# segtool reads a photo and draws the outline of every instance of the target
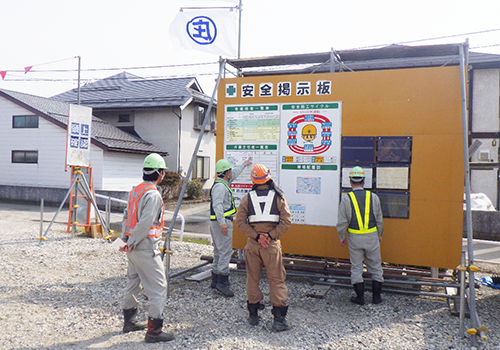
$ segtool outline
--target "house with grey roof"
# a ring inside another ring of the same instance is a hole
[[[0,89],[0,199],[9,200],[38,201],[43,198],[48,202],[61,203],[71,184],[71,175],[66,163],[67,126],[69,111],[69,103],[9,90]],[[167,157],[168,151],[121,130],[100,118],[92,116],[90,159],[92,169],[93,188],[97,191],[124,193],[130,191],[131,187],[141,181],[143,159],[147,154],[155,152]]]
[[[333,72],[348,74],[352,72],[372,70],[407,69],[428,67],[455,66],[459,65],[459,53],[457,44],[410,46],[393,45],[374,49],[333,51],[317,53],[250,58],[230,59],[226,62],[244,77],[264,75],[307,74]],[[468,129],[469,133],[468,146],[478,145],[470,155],[471,192],[484,193],[489,197],[498,211],[500,207],[500,182],[499,163],[500,131],[500,55],[469,51],[467,56],[468,70]],[[446,157],[446,149],[436,150],[436,157]]]
[[[210,119],[204,131],[201,128],[211,97],[205,95],[195,77],[188,77],[164,79],[145,79],[126,72],[122,72],[104,79],[85,85],[79,89],[74,89],[52,97],[57,100],[92,107],[94,115],[127,133],[168,151],[169,155],[166,159],[166,164],[170,171],[178,172],[185,177],[200,133],[204,132],[190,179],[201,179],[204,184],[204,189],[210,189],[215,176],[215,126],[216,114],[215,103],[210,114]]]

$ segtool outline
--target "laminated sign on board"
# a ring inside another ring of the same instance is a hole
[[[69,166],[73,166],[90,167],[90,155],[91,133],[92,108],[71,104],[69,106],[69,111],[67,135],[67,151],[66,164]]]
[[[261,163],[269,167],[273,179],[284,191],[292,213],[293,224],[332,226],[336,225],[337,205],[317,207],[317,203],[335,203],[339,197],[341,128],[341,102],[320,102],[312,103],[225,105],[225,157],[234,164],[240,164],[250,156],[254,164]],[[232,185],[235,195],[235,200],[239,205],[239,199],[251,189],[250,170],[246,169]]]

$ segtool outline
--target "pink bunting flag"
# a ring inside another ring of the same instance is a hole
[[[0,75],[2,78],[3,81],[6,75],[7,71],[0,71]]]
[[[25,69],[25,74],[29,72],[32,68],[34,66],[31,66],[23,68]]]

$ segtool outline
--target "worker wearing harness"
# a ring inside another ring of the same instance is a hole
[[[236,209],[234,201],[233,192],[229,185],[239,176],[246,166],[252,164],[248,158],[242,165],[234,167],[230,162],[225,159],[220,159],[216,164],[217,177],[210,191],[211,198],[210,209],[210,231],[214,249],[214,257],[212,265],[212,281],[210,287],[216,289],[227,297],[233,297],[234,294],[229,287],[229,265],[232,253],[232,245],[233,217],[236,212]]]
[[[251,179],[254,184],[251,191],[242,198],[236,218],[236,226],[248,237],[245,249],[245,256],[247,276],[247,306],[249,313],[249,323],[256,326],[259,322],[258,310],[263,310],[265,305],[261,304],[264,295],[258,286],[265,266],[270,292],[269,298],[273,307],[274,322],[272,328],[277,331],[282,331],[290,329],[285,319],[288,309],[287,303],[288,291],[285,284],[286,272],[283,264],[281,246],[279,238],[291,225],[291,214],[286,200],[281,190],[275,186],[268,168],[260,164],[255,164],[251,173]]]
[[[381,265],[380,244],[382,240],[383,226],[383,219],[380,201],[377,195],[369,191],[363,189],[365,177],[365,171],[360,167],[355,165],[349,173],[350,183],[353,190],[347,194],[343,196],[339,208],[337,228],[340,238],[340,244],[343,248],[346,244],[346,230],[348,233],[348,244],[351,266],[351,280],[356,296],[351,298],[352,302],[364,306],[363,258],[372,279],[372,300],[374,304],[382,303],[381,294],[383,280],[383,271]]]
[[[143,178],[144,182],[133,188],[129,195],[129,199],[122,224],[122,234],[121,239],[127,244],[118,250],[127,253],[128,262],[127,279],[127,285],[124,291],[123,303],[124,323],[123,332],[125,333],[146,328],[146,324],[138,323],[136,319],[138,302],[137,298],[142,288],[149,301],[147,332],[145,338],[145,342],[162,342],[174,339],[174,334],[162,332],[163,322],[163,310],[166,302],[167,284],[165,272],[160,253],[161,239],[163,232],[163,218],[164,208],[161,194],[156,186],[163,180],[166,168],[164,158],[154,152],[146,157],[143,164]]]

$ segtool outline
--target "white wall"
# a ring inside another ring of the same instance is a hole
[[[498,69],[474,70],[473,79],[473,83],[472,126],[472,132],[497,132],[500,130],[499,115],[500,78],[500,69]]]
[[[491,201],[496,208],[497,199],[498,195],[497,191],[498,169],[484,169],[486,170],[471,169],[471,192],[476,193],[482,193],[486,194]]]
[[[103,190],[116,191],[130,191],[132,187],[142,182],[142,168],[145,155],[141,155],[115,152],[104,152],[103,183]]]
[[[139,134],[141,138],[167,151],[170,155],[165,158],[166,164],[170,171],[177,172],[177,151],[179,146],[178,143],[178,126],[179,118],[168,108],[154,110],[150,109],[141,111],[135,111],[135,131]]]
[[[5,185],[68,188],[70,180],[70,173],[65,171],[66,135],[66,130],[42,118],[39,118],[39,128],[12,128],[12,115],[34,115],[31,112],[5,99],[0,98],[0,184]],[[12,150],[31,150],[38,151],[38,164],[12,164],[11,159]]]
[[[192,104],[184,109],[183,113],[181,139],[182,143],[181,156],[181,165],[183,170],[182,175],[187,173],[200,132],[199,129],[193,129],[195,113],[197,113],[197,106]],[[215,162],[216,164],[215,155],[216,149],[215,134],[212,132],[204,132],[197,155],[200,156],[210,156],[210,179],[204,183],[203,189],[210,189],[215,178]]]

